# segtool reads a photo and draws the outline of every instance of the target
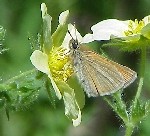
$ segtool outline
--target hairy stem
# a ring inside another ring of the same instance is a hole
[[[127,123],[126,126],[125,136],[131,136],[133,132],[134,128],[134,125],[131,123]]]
[[[138,86],[137,91],[134,102],[134,106],[136,106],[137,102],[137,101],[139,98],[141,93],[144,80],[145,69],[146,55],[146,47],[143,47],[142,51],[141,49],[141,55],[140,68],[140,75],[139,73],[140,78]]]

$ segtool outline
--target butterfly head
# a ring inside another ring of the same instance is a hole
[[[69,31],[68,32],[71,37],[71,39],[69,45],[70,49],[75,50],[79,48],[79,43],[77,39],[77,37],[75,40]]]

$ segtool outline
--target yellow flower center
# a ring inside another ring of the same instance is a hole
[[[59,80],[66,81],[72,74],[74,72],[71,64],[69,60],[69,58],[66,54],[65,56],[65,49],[61,47],[54,47],[51,51],[49,55],[49,67],[51,71],[52,75],[54,79]]]
[[[135,20],[135,21],[130,20],[128,26],[128,30],[123,33],[127,36],[128,36],[136,34],[140,34],[141,29],[145,26],[145,24],[143,20],[139,21],[136,19]]]

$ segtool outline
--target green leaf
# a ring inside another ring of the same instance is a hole
[[[148,24],[144,27],[143,28],[141,31],[141,34],[145,37],[149,39],[150,39],[150,23]]]
[[[5,38],[6,31],[1,25],[0,27],[0,42],[4,40]]]
[[[140,36],[140,37],[136,39],[136,37],[119,38],[117,38],[111,39],[111,41],[103,45],[104,46],[113,46],[117,47],[122,51],[126,51],[130,52],[138,50],[141,50],[142,48],[150,45],[150,40],[145,37],[141,35]]]
[[[150,113],[150,102],[148,101],[144,103],[142,103],[139,101],[137,101],[137,104],[132,107],[131,115],[131,119],[134,123],[135,124],[136,124],[142,120],[144,118]]]
[[[7,118],[9,122],[10,117],[9,114],[9,107],[6,107],[5,109]]]
[[[6,31],[1,25],[0,28],[0,54],[1,54],[9,49],[4,48],[3,45],[4,47],[4,43],[6,32]]]
[[[5,101],[4,97],[1,96],[1,92],[0,94],[0,110],[3,106],[4,108]]]
[[[128,118],[128,114],[126,108],[126,106],[123,100],[122,101],[121,92],[119,91],[113,94],[112,95],[114,99],[114,101],[115,101],[113,105],[114,105],[115,109],[115,110],[120,117],[121,118],[122,118],[124,122],[127,122]]]
[[[7,109],[12,110],[20,110],[20,109],[28,107],[31,104],[37,99],[39,92],[40,87],[41,89],[42,83],[44,81],[36,79],[36,74],[37,74],[35,70],[31,70],[21,74],[20,76],[17,76],[9,80],[1,85],[0,99],[4,102],[3,107],[7,107]]]

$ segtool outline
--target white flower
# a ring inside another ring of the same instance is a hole
[[[78,126],[80,124],[81,120],[81,116],[80,105],[82,109],[83,107],[83,103],[79,105],[78,103],[79,99],[78,98],[75,94],[75,90],[69,86],[67,82],[68,78],[72,76],[73,71],[72,67],[68,64],[68,57],[65,53],[67,49],[68,51],[70,39],[71,40],[69,35],[65,33],[66,23],[68,16],[69,12],[68,10],[66,11],[61,13],[59,17],[59,24],[56,31],[55,31],[51,37],[45,32],[45,38],[44,40],[50,41],[46,39],[48,38],[52,39],[49,43],[45,42],[44,41],[42,46],[43,46],[42,51],[38,50],[35,50],[32,54],[30,58],[30,59],[32,63],[35,67],[38,70],[46,74],[47,74],[51,81],[53,87],[58,98],[59,99],[63,98],[65,107],[65,115],[72,119],[73,124],[74,126]],[[46,6],[43,2],[41,5],[42,17],[44,21],[47,21],[46,26],[50,31],[51,29],[51,20],[51,16],[48,15]],[[77,39],[80,40],[82,39],[81,35],[77,32],[71,24],[67,26],[73,37],[75,37],[77,33]],[[57,37],[59,40],[59,36],[63,36],[64,35],[65,36],[64,40],[60,42],[58,42]],[[65,32],[60,35],[59,34],[60,31]],[[44,45],[45,43],[48,45],[46,46]]]
[[[58,98],[59,99],[63,98],[62,97],[60,92],[55,82],[54,81],[54,80],[51,73],[50,68],[49,70],[48,58],[47,54],[43,53],[42,51],[36,50],[32,53],[32,54],[30,58],[30,59],[32,63],[37,69],[38,70],[46,74],[47,74],[51,81],[53,87],[55,91],[56,95]]]
[[[69,14],[69,10],[65,10],[67,11],[62,12],[59,17],[59,24],[64,25],[65,24]]]
[[[134,21],[130,20],[122,21],[115,19],[108,19],[100,22],[92,26],[91,29],[93,32],[93,34],[88,34],[84,36],[86,37],[90,36],[92,38],[88,41],[90,42],[96,40],[109,40],[114,37],[123,38],[121,37],[133,36],[140,35],[143,29],[146,25],[150,23],[150,16],[148,16],[144,17],[141,21],[136,20]]]

